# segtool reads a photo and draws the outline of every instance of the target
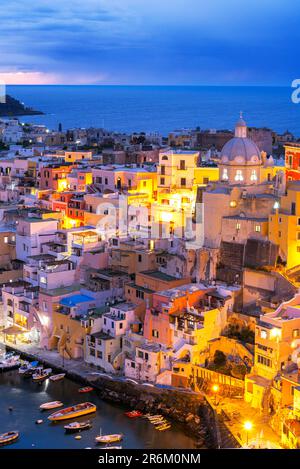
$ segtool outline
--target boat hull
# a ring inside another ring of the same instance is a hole
[[[96,405],[89,403],[85,403],[90,405],[86,407],[84,407],[79,405],[68,408],[63,409],[60,411],[54,413],[49,416],[48,419],[53,422],[67,420],[79,417],[93,413],[95,413],[97,409]]]

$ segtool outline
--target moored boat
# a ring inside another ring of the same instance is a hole
[[[58,408],[63,406],[63,403],[60,401],[54,401],[50,402],[47,402],[40,405],[40,409],[43,410],[48,410]]]
[[[100,435],[95,437],[95,441],[98,443],[105,444],[113,443],[121,441],[123,439],[123,435],[121,434],[109,434],[107,435]]]
[[[62,409],[56,412],[55,412],[48,417],[49,420],[54,422],[57,421],[65,420],[75,418],[96,412],[97,408],[95,404],[88,402],[84,402],[86,403],[81,403],[73,406]]]
[[[38,365],[38,361],[34,361],[30,363],[27,361],[25,361],[19,369],[19,373],[22,374],[27,374],[25,373],[30,372],[32,373],[37,369]]]
[[[10,444],[14,442],[18,439],[19,435],[19,432],[15,431],[11,431],[0,435],[0,445]]]
[[[10,353],[4,356],[4,357],[0,362],[0,370],[3,371],[8,371],[16,369],[20,367],[21,363],[19,359],[20,357],[20,355],[15,355]]]
[[[78,392],[81,393],[87,393],[93,391],[94,388],[89,386],[85,387],[79,388]]]
[[[137,410],[132,410],[134,411],[125,412],[125,415],[130,418],[137,418],[142,416],[143,415],[142,412],[141,412]]]
[[[73,433],[78,432],[92,428],[92,424],[88,421],[84,422],[73,422],[69,424],[64,426],[64,428],[66,431],[66,433]]]
[[[50,380],[53,381],[58,381],[64,379],[64,378],[66,374],[64,373],[60,373],[62,374],[58,374],[50,376]]]
[[[46,369],[44,369],[40,370],[32,375],[32,378],[34,382],[40,382],[46,380],[50,375],[52,371],[52,369],[50,368]]]

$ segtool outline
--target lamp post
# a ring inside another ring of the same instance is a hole
[[[219,385],[217,384],[215,384],[212,386],[212,390],[215,396],[214,400],[215,402],[215,406],[217,403],[217,394],[219,390]]]
[[[246,432],[246,442],[248,447],[249,433],[251,431],[253,427],[253,425],[251,421],[245,421],[243,426]]]

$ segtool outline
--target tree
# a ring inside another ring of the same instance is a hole
[[[226,360],[227,362],[226,356],[222,351],[218,350],[216,350],[214,356],[214,360],[213,360],[215,365],[219,367],[227,365],[226,364]]]

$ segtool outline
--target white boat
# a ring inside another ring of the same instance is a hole
[[[50,376],[50,380],[53,381],[58,381],[64,379],[64,378],[66,374],[64,373],[60,373],[62,374],[58,374]]]
[[[50,368],[46,369],[40,370],[39,371],[38,373],[34,373],[32,376],[33,381],[38,382],[39,382],[43,381],[49,377],[52,371],[52,369]]]
[[[123,439],[123,435],[121,434],[115,434],[101,435],[101,434],[98,436],[96,436],[95,441],[98,443],[104,444],[115,443],[120,441]]]
[[[40,405],[40,409],[45,410],[58,408],[63,406],[63,403],[60,401],[54,401],[50,402],[47,402],[43,404]]]
[[[21,364],[19,359],[20,357],[20,355],[7,354],[0,362],[0,370],[3,371],[7,371],[19,368],[19,367]]]

